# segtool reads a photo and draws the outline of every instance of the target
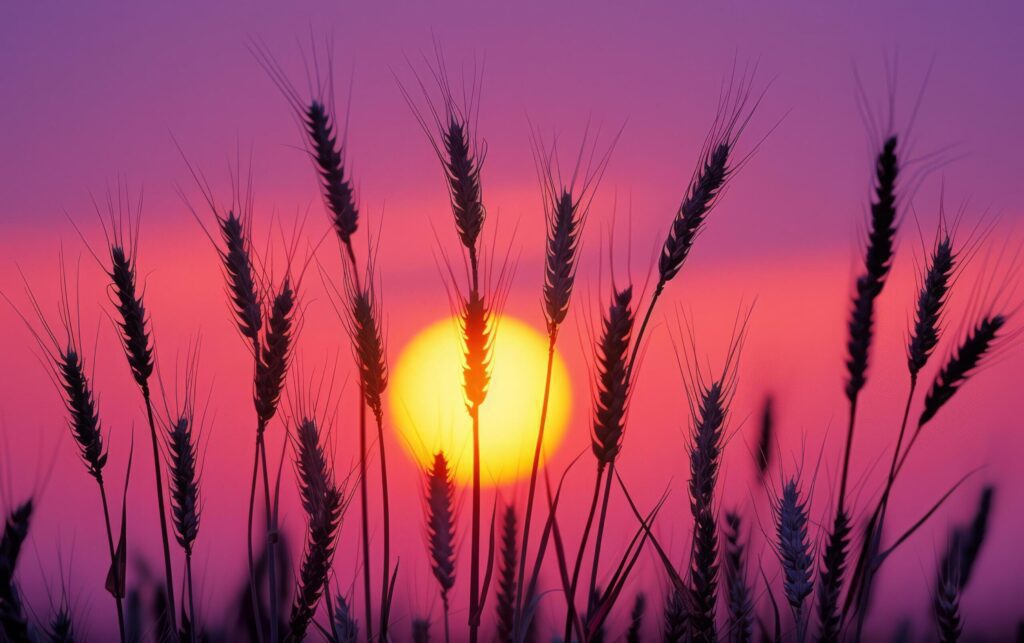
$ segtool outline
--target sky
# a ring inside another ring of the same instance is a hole
[[[852,458],[858,510],[878,495],[883,460],[892,449],[908,385],[903,350],[923,248],[936,234],[941,196],[950,217],[962,211],[961,239],[992,225],[951,295],[947,337],[932,362],[943,360],[987,282],[1019,283],[1012,261],[996,261],[1024,227],[1024,186],[1019,179],[1024,92],[1018,3],[808,3],[684,5],[677,3],[295,3],[9,3],[0,8],[0,115],[0,289],[24,312],[23,275],[51,318],[57,313],[60,257],[73,279],[115,472],[124,472],[130,438],[148,441],[142,404],[117,346],[104,274],[86,247],[102,248],[103,233],[91,199],[120,184],[145,195],[138,255],[163,378],[169,389],[195,338],[201,338],[200,386],[209,396],[204,448],[204,510],[196,560],[206,618],[219,620],[227,607],[217,598],[242,583],[245,499],[254,428],[245,349],[233,329],[214,249],[202,229],[213,222],[185,162],[204,172],[219,200],[230,201],[233,172],[252,170],[256,245],[282,266],[285,240],[296,233],[305,258],[330,229],[295,118],[247,46],[261,41],[301,90],[305,90],[303,55],[330,38],[336,99],[365,224],[375,234],[391,362],[416,333],[451,313],[436,258],[458,248],[439,164],[398,87],[411,87],[438,43],[453,77],[482,68],[478,135],[488,145],[483,181],[489,233],[517,259],[505,312],[539,329],[544,221],[529,137],[556,138],[566,168],[586,135],[598,151],[613,147],[587,223],[575,298],[559,347],[572,379],[573,415],[548,467],[557,475],[589,444],[591,330],[609,296],[610,278],[642,288],[714,118],[719,90],[735,70],[755,69],[753,88],[764,95],[738,145],[746,159],[653,318],[618,469],[644,507],[671,492],[657,531],[680,559],[688,546],[686,441],[690,408],[671,339],[692,328],[699,362],[720,369],[738,316],[752,306],[722,471],[720,504],[741,509],[768,573],[777,569],[763,536],[771,531],[771,512],[753,478],[751,453],[761,400],[770,391],[778,401],[780,461],[774,482],[799,470],[815,478],[813,510],[824,517],[830,504],[848,409],[842,393],[845,317],[864,234],[875,148],[858,101],[863,95],[874,114],[891,110],[909,153],[903,218],[891,280],[879,303],[877,335]],[[935,562],[951,524],[967,520],[984,483],[998,486],[991,536],[962,606],[970,628],[1009,626],[1020,614],[1016,589],[1024,564],[1013,552],[1023,522],[1019,388],[1024,362],[1013,341],[957,396],[915,448],[892,503],[893,530],[905,529],[963,474],[976,472],[886,566],[874,615],[881,632],[904,616],[924,619]],[[4,439],[2,506],[37,491],[40,503],[22,583],[37,600],[64,575],[92,632],[106,632],[113,620],[94,549],[103,545],[96,494],[70,442],[59,398],[27,330],[10,306],[0,307],[0,410]],[[355,388],[345,333],[315,267],[305,281],[294,384],[334,369],[340,406],[334,451],[339,469],[355,461]],[[392,429],[386,435],[396,496],[396,548],[410,581],[399,593],[399,619],[440,612],[423,551],[419,472]],[[139,447],[128,496],[131,548],[152,567],[158,563],[151,458]],[[343,587],[355,579],[357,520],[353,511],[343,530],[335,574]],[[570,473],[569,507],[585,504],[595,470],[586,453]],[[633,589],[660,595],[666,583],[654,557],[642,557]],[[302,523],[286,461],[283,519],[297,543]],[[340,269],[329,238],[316,254],[327,272]],[[610,532],[606,551],[622,551],[631,532]],[[577,539],[582,517],[568,512],[562,529]],[[632,521],[623,498],[612,498],[612,516]],[[280,455],[285,427],[278,422],[270,442]],[[525,490],[502,486],[500,496],[522,502]],[[1016,305],[1011,286],[1000,303]]]

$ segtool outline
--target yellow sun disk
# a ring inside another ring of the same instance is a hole
[[[403,350],[392,372],[389,399],[401,442],[421,467],[429,465],[436,451],[443,449],[453,463],[455,480],[461,484],[470,484],[472,473],[472,426],[466,409],[463,392],[463,351],[457,319],[443,319],[426,328],[414,337]],[[530,474],[542,404],[549,340],[532,327],[509,316],[504,316],[497,322],[491,361],[491,379],[486,398],[480,411],[481,480],[484,485],[511,483]],[[556,350],[552,371],[552,382],[543,452],[552,455],[563,437],[571,406],[571,388],[565,363]]]

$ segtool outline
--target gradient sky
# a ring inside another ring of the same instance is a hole
[[[573,376],[577,412],[552,467],[559,472],[587,443],[589,401],[585,327],[607,299],[609,236],[618,279],[642,286],[713,118],[719,88],[735,64],[757,63],[756,88],[770,86],[739,148],[756,152],[734,180],[655,319],[621,461],[621,472],[645,507],[672,490],[658,530],[681,558],[688,542],[685,449],[687,407],[669,336],[680,309],[693,320],[700,357],[719,365],[737,312],[756,300],[732,417],[721,504],[741,507],[755,527],[755,551],[775,568],[758,532],[769,527],[768,509],[752,482],[750,455],[759,401],[768,390],[777,395],[784,469],[811,468],[827,436],[814,509],[824,515],[847,411],[842,395],[844,322],[864,225],[873,149],[857,107],[857,71],[873,106],[887,103],[886,70],[897,66],[896,123],[905,127],[922,84],[928,81],[912,128],[913,172],[922,179],[903,227],[892,279],[880,303],[878,337],[854,455],[854,472],[863,473],[891,449],[907,384],[902,349],[923,237],[934,234],[941,188],[951,212],[965,204],[965,229],[986,213],[999,222],[994,245],[1021,232],[1024,201],[1020,156],[1024,143],[1024,59],[1019,41],[1024,9],[1019,3],[788,3],[684,8],[675,3],[376,4],[320,3],[171,4],[85,3],[6,3],[0,10],[0,123],[0,289],[23,306],[19,267],[52,315],[57,299],[57,258],[62,249],[70,272],[80,263],[81,312],[105,422],[111,428],[111,467],[122,472],[131,428],[144,438],[144,416],[108,319],[103,277],[64,215],[71,216],[94,246],[103,238],[89,198],[121,180],[146,194],[139,260],[165,378],[198,332],[202,334],[201,380],[211,393],[206,456],[206,512],[196,559],[207,619],[222,616],[221,596],[242,581],[246,476],[252,433],[245,351],[232,329],[214,251],[178,193],[198,205],[201,198],[173,141],[228,200],[231,166],[251,155],[256,195],[256,239],[280,245],[280,231],[309,213],[303,236],[315,242],[327,229],[315,180],[287,106],[246,47],[248,37],[261,38],[293,79],[301,80],[310,34],[333,37],[338,105],[350,100],[348,148],[363,211],[381,237],[379,258],[392,359],[415,332],[449,313],[434,254],[456,248],[440,168],[395,83],[413,81],[408,63],[441,42],[452,73],[485,59],[479,133],[489,145],[483,191],[499,241],[521,253],[506,311],[539,327],[543,219],[529,143],[530,123],[559,138],[564,157],[571,157],[589,121],[604,146],[624,126],[588,223],[577,298],[561,346]],[[1007,346],[997,363],[971,382],[923,437],[893,502],[893,530],[907,526],[966,471],[983,467],[892,562],[882,581],[875,613],[880,626],[925,612],[934,563],[951,522],[966,520],[983,482],[999,485],[993,532],[963,607],[970,627],[1014,621],[1024,609],[1016,592],[1024,563],[1016,553],[1023,520],[1019,386],[1024,366],[1017,346]],[[113,623],[107,596],[97,591],[105,569],[91,553],[102,544],[96,495],[66,435],[61,405],[18,318],[5,306],[0,309],[0,378],[5,504],[43,484],[47,460],[56,457],[21,573],[34,597],[68,567],[79,606],[105,616],[91,625],[97,633]],[[344,333],[316,277],[310,278],[297,363],[305,376],[340,359],[339,375],[349,373]],[[395,533],[409,583],[400,590],[400,619],[440,608],[423,554],[420,521],[402,520]],[[156,562],[151,462],[140,450],[129,496],[132,545]],[[399,515],[419,518],[418,473],[390,435]],[[357,525],[351,513],[337,561],[339,583],[352,580]],[[594,472],[589,454],[573,472],[571,505],[583,502]],[[355,436],[344,412],[335,446],[341,467],[353,460]],[[644,558],[634,587],[657,591],[664,583],[654,558]],[[958,328],[978,260],[953,296],[950,339]],[[301,520],[290,491],[283,516],[296,536]],[[881,483],[878,469],[858,490],[862,508]],[[606,551],[621,550],[630,534],[616,529]],[[341,393],[343,410],[354,407],[354,386]],[[578,534],[578,518],[566,517],[565,530]],[[933,152],[945,163],[924,174]],[[624,502],[611,509],[628,520]]]

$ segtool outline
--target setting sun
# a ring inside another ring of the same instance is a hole
[[[404,347],[392,375],[390,402],[401,440],[407,451],[422,465],[428,465],[437,449],[442,449],[449,454],[455,470],[455,480],[461,484],[469,484],[471,477],[471,424],[465,408],[462,387],[462,349],[458,336],[458,320],[445,318],[425,328]],[[494,349],[492,377],[487,397],[481,408],[481,444],[482,480],[485,485],[509,483],[529,475],[542,400],[548,345],[547,338],[528,325],[505,315],[498,323]],[[553,365],[551,394],[543,453],[550,455],[558,446],[563,436],[571,405],[571,391],[567,368],[557,351]]]

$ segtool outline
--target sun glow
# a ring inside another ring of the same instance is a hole
[[[464,485],[472,481],[472,426],[465,405],[462,386],[462,350],[457,319],[443,319],[424,329],[405,346],[392,373],[389,400],[401,439],[408,453],[422,466],[428,466],[437,450],[442,449],[449,455],[455,469],[455,480]],[[510,483],[530,474],[543,397],[548,345],[547,338],[529,325],[505,315],[498,322],[492,356],[492,376],[487,395],[480,412],[481,481],[486,485]],[[565,363],[556,351],[552,369],[552,382],[543,453],[551,455],[562,439],[571,408],[571,388]]]

